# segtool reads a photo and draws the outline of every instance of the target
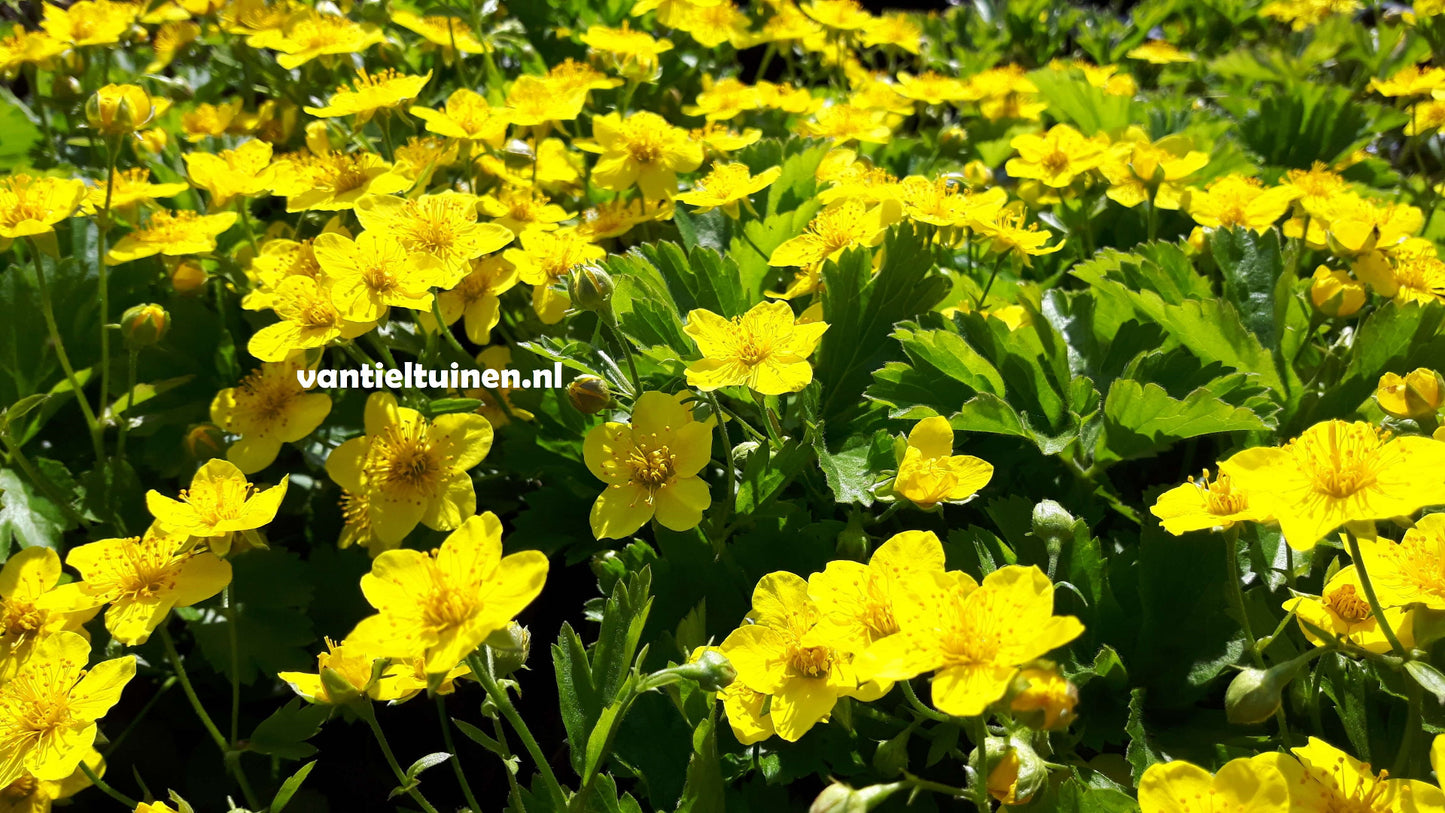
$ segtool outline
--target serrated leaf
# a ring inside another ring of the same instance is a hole
[[[39,546],[57,549],[63,533],[73,527],[59,507],[45,497],[35,488],[21,477],[20,473],[12,469],[0,469],[0,556],[7,555],[13,543],[22,548]]]
[[[1181,400],[1173,398],[1159,385],[1120,378],[1113,383],[1104,404],[1104,430],[1101,449],[1095,457],[1102,461],[1117,461],[1150,455],[1163,450],[1179,440],[1224,432],[1265,430],[1273,428],[1252,411],[1222,401],[1203,388],[1197,389]]]
[[[331,710],[327,706],[304,703],[300,698],[294,698],[259,724],[248,739],[248,749],[259,753],[289,759],[303,759],[316,753],[317,749],[306,741],[319,732],[321,726],[330,715]]]
[[[1265,348],[1278,349],[1282,336],[1281,309],[1277,300],[1284,264],[1279,234],[1275,229],[1269,229],[1262,235],[1252,230],[1237,227],[1228,229],[1217,229],[1209,236],[1209,248],[1224,278],[1224,294],[1237,310],[1245,327],[1251,331]]]

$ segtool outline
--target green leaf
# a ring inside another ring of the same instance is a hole
[[[591,676],[601,702],[609,703],[616,699],[633,663],[651,606],[650,586],[651,582],[651,570],[646,567],[631,574],[615,587],[604,606],[597,642],[591,652]]]
[[[1410,660],[1405,663],[1405,669],[1414,680],[1424,689],[1434,695],[1438,703],[1445,704],[1445,675],[1428,663],[1418,660]]]
[[[1217,229],[1209,235],[1209,245],[1214,258],[1223,275],[1225,297],[1237,310],[1245,327],[1249,329],[1265,348],[1278,349],[1281,341],[1284,297],[1293,295],[1289,288],[1281,289],[1280,283],[1284,268],[1279,232],[1271,228],[1261,235],[1249,229],[1235,228]]]
[[[1144,725],[1144,701],[1146,690],[1137,686],[1130,691],[1126,731],[1129,741],[1126,752],[1126,757],[1132,769],[1132,776],[1136,786],[1149,766],[1159,762],[1165,761],[1164,757],[1152,743]]]
[[[692,753],[689,759],[683,791],[676,813],[722,813],[725,809],[724,783],[716,745],[716,703],[709,706],[709,715],[697,725],[692,734]]]
[[[581,772],[587,735],[601,711],[601,703],[593,683],[590,664],[582,641],[570,624],[564,622],[552,651],[559,697],[559,711],[569,742],[569,752],[575,772]]]
[[[316,764],[314,760],[305,764],[281,785],[271,803],[267,809],[267,813],[281,813],[303,783]]]
[[[1266,430],[1273,427],[1252,411],[1232,405],[1215,397],[1205,388],[1196,389],[1182,400],[1173,398],[1160,385],[1119,378],[1112,384],[1104,405],[1104,431],[1097,460],[1116,461],[1146,456],[1160,452],[1180,440],[1224,432]]]
[[[1038,87],[1041,97],[1049,103],[1048,111],[1064,122],[1072,124],[1087,136],[1121,130],[1133,122],[1134,114],[1131,97],[1111,95],[1094,86],[1084,78],[1065,71],[1040,70],[1029,74],[1029,78]]]
[[[1035,429],[1027,416],[1019,413],[1003,399],[988,393],[981,393],[963,404],[960,410],[949,418],[950,425],[956,430],[1015,436],[1033,441],[1044,455],[1052,455],[1060,453],[1078,438],[1077,426],[1054,435]]]
[[[8,172],[30,165],[29,153],[41,139],[42,135],[37,125],[18,105],[8,102],[0,106],[0,131],[6,136],[0,142],[0,171]]]
[[[623,701],[619,700],[610,703],[604,708],[586,742],[584,763],[581,775],[585,781],[597,773],[601,762],[609,748],[620,716],[625,712],[626,707]]]
[[[911,363],[891,362],[873,373],[874,382],[866,392],[868,397],[891,406],[890,417],[913,420],[936,414],[949,415],[976,393],[988,393],[1001,396],[1005,393],[1004,380],[996,368],[955,331],[943,329],[925,330],[915,323],[903,322],[893,332],[891,337],[898,341]]]
[[[875,480],[874,473],[878,469],[873,462],[885,455],[891,455],[892,439],[884,430],[878,430],[871,436],[860,434],[849,435],[835,453],[827,448],[821,431],[811,433],[814,452],[829,487],[838,503],[858,503],[866,506],[873,504],[872,486]]]
[[[13,469],[0,469],[0,557],[6,556],[14,543],[23,548],[39,546],[58,550],[62,534],[73,527],[59,507],[42,495]]]
[[[736,497],[736,510],[741,515],[751,514],[774,497],[811,461],[813,454],[811,449],[793,440],[785,440],[780,448],[774,451],[767,440],[757,443],[745,459]]]
[[[259,724],[248,739],[249,749],[258,753],[289,759],[303,759],[316,753],[317,749],[306,741],[319,732],[321,726],[330,715],[331,709],[325,706],[304,703],[300,698],[294,698]]]
[[[615,285],[611,305],[624,332],[641,346],[650,349],[659,357],[681,357],[693,353],[692,342],[684,333],[679,309],[661,272],[636,248],[626,254],[609,256],[602,264],[613,277]]]
[[[418,759],[410,766],[406,770],[405,774],[408,779],[414,781],[421,772],[444,762],[453,757],[452,753],[446,752],[437,752],[423,756]]]
[[[1323,394],[1317,404],[1291,428],[1296,431],[1303,428],[1305,417],[1311,422],[1349,416],[1374,392],[1383,371],[1406,372],[1417,367],[1437,364],[1445,355],[1445,307],[1429,307],[1414,303],[1402,306],[1389,301],[1360,324],[1350,348],[1346,368],[1338,383]]]
[[[751,304],[742,289],[737,265],[730,259],[724,257],[711,247],[692,247],[685,255],[678,245],[667,242],[643,245],[637,249],[660,274],[680,312],[685,314],[695,308],[703,308],[728,318],[741,315]]]

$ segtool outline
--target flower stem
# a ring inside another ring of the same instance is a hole
[[[119,149],[119,139],[107,138],[107,182],[105,199],[98,226],[98,253],[97,260],[100,301],[100,392],[98,406],[100,420],[92,430],[96,435],[96,444],[102,451],[98,462],[103,468],[105,464],[102,436],[110,397],[109,379],[110,369],[109,288],[109,267],[106,262],[116,166]],[[107,494],[108,506],[111,495]]]
[[[1249,620],[1244,599],[1238,560],[1238,549],[1237,544],[1239,535],[1238,526],[1232,526],[1225,530],[1224,535],[1227,576],[1232,604],[1246,638],[1251,658],[1259,669],[1266,668],[1262,655],[1258,650],[1256,638]]]
[[[82,772],[96,788],[128,808],[132,810],[139,806],[139,803],[115,789],[107,783],[87,764],[82,760],[78,766]]]
[[[128,410],[134,406],[134,402],[137,375],[136,369],[138,350],[130,349],[128,353],[127,372],[127,386],[126,409]],[[119,427],[116,449],[116,458],[124,458],[129,421],[120,419],[117,415]]]
[[[953,718],[949,715],[932,708],[923,703],[912,686],[911,681],[905,680],[899,682],[905,696],[911,706],[922,715],[930,719],[941,722],[951,722]]]
[[[427,813],[437,813],[436,809],[421,793],[418,788],[412,786],[413,780],[409,779],[397,761],[394,754],[376,717],[370,699],[365,699],[356,706],[357,715],[363,719],[371,730],[393,774],[408,795]]]
[[[1414,745],[1418,732],[1422,730],[1422,688],[1418,682],[1412,679],[1408,683],[1408,715],[1404,733],[1394,760],[1393,773],[1400,775],[1408,775]]]
[[[736,485],[736,474],[729,434],[723,418],[723,412],[716,392],[709,392],[707,396],[717,422],[717,434],[722,447],[724,475],[726,486],[726,498],[716,520],[717,528],[723,528],[735,502]]]
[[[222,591],[222,606],[227,620],[230,660],[231,706],[230,741],[233,745],[239,741],[240,686],[239,663],[239,648],[237,622],[232,585],[228,584]]]
[[[989,764],[987,746],[988,729],[985,716],[981,714],[971,720],[972,730],[971,735],[979,751],[978,770],[974,778],[973,795],[975,805],[981,813],[990,813],[992,808],[987,785],[987,779],[989,775]]]
[[[468,805],[474,813],[481,813],[482,808],[478,804],[460,762],[460,756],[456,749],[451,731],[451,723],[446,712],[445,695],[437,694],[436,699],[436,704],[445,747],[453,756],[449,761]]]
[[[502,715],[515,732],[536,765],[558,809],[565,809],[567,801],[565,793],[539,745],[525,722],[512,704],[506,692],[497,682],[487,665],[476,651],[466,658],[472,672]]]
[[[55,316],[49,286],[40,256],[40,250],[36,242],[30,241],[30,247],[36,273],[42,313],[58,360],[76,398],[90,432],[92,441],[98,464],[104,460],[104,450],[100,439],[99,426],[95,414],[85,396],[80,383],[64,346]]]
[[[614,314],[608,308],[600,314],[602,323],[608,328],[614,341],[621,347],[627,362],[631,381],[635,395],[640,395],[642,391],[639,375],[636,366],[631,345],[621,331]]]
[[[190,704],[213,741],[222,753],[224,763],[237,782],[250,809],[259,809],[259,804],[239,762],[240,751],[234,751],[202,704],[190,680],[167,627],[163,624],[158,628],[166,654]]]

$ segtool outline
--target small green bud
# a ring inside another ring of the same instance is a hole
[[[158,304],[142,304],[131,307],[123,313],[120,322],[122,335],[128,347],[132,349],[138,349],[158,344],[168,330],[170,318],[166,310]]]
[[[493,652],[494,677],[498,678],[505,677],[526,665],[530,652],[531,636],[529,630],[515,621],[511,621],[507,626],[494,632],[487,638],[485,643]]]
[[[612,401],[609,387],[604,379],[590,375],[582,375],[570,382],[567,388],[567,396],[573,407],[583,414],[597,414],[609,406]]]
[[[1056,557],[1066,541],[1072,539],[1074,534],[1075,517],[1056,501],[1047,499],[1036,504],[1032,514],[1032,533],[1044,541],[1051,557]]]
[[[809,813],[866,813],[874,809],[895,792],[904,787],[904,783],[898,782],[855,789],[840,782],[834,782],[817,796],[809,809]]]
[[[836,543],[836,552],[838,558],[861,562],[866,561],[869,552],[870,540],[861,522],[861,512],[850,515],[848,523],[838,535]]]
[[[1282,678],[1276,667],[1266,670],[1251,668],[1242,670],[1231,682],[1226,692],[1225,701],[1226,716],[1231,723],[1249,725],[1261,723],[1271,718],[1281,706],[1283,690],[1288,683],[1288,677]],[[1291,664],[1283,664],[1290,667],[1289,671],[1294,672]]]
[[[569,289],[572,303],[576,308],[589,311],[603,311],[607,309],[614,289],[614,284],[609,274],[598,266],[589,264],[574,267],[569,274]]]

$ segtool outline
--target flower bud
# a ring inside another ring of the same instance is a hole
[[[210,459],[220,457],[224,454],[226,446],[223,431],[217,425],[210,423],[203,423],[192,426],[184,437],[184,446],[187,453],[192,459],[198,462],[203,462]]]
[[[1045,730],[1060,730],[1066,728],[1074,718],[1074,710],[1079,700],[1077,687],[1055,669],[1035,668],[1025,668],[1020,671],[1014,680],[1015,691],[1010,702],[1010,709],[1031,726]]]
[[[865,813],[874,809],[895,792],[905,786],[902,782],[877,785],[856,789],[839,782],[834,782],[817,796],[809,809],[809,813]]]
[[[612,279],[603,269],[595,265],[580,265],[573,268],[569,274],[569,290],[572,304],[579,309],[591,311],[602,311],[608,308],[614,286]]]
[[[1402,419],[1416,419],[1435,415],[1445,401],[1445,384],[1438,373],[1421,367],[1403,376],[1393,373],[1387,373],[1380,379],[1375,398],[1383,410],[1394,417]]]
[[[199,263],[193,260],[186,260],[176,265],[169,276],[175,292],[185,295],[193,294],[202,289],[209,277],[207,273]]]
[[[1333,318],[1346,318],[1358,312],[1366,300],[1366,290],[1364,285],[1342,270],[1337,270],[1321,265],[1313,273],[1310,291],[1311,302],[1320,314]]]
[[[1047,783],[1047,767],[1030,745],[1021,738],[988,737],[985,746],[990,757],[991,766],[985,781],[989,794],[1004,805],[1025,805]],[[976,772],[980,762],[980,749],[975,748],[968,760]]]
[[[134,85],[121,85],[109,84],[95,92],[87,102],[85,109],[88,122],[92,128],[109,135],[121,135],[131,133],[149,123],[153,116],[152,100],[144,89]]]
[[[134,144],[138,152],[148,156],[155,156],[161,154],[168,145],[169,137],[166,131],[161,128],[152,128],[137,133]]]
[[[1280,708],[1282,691],[1289,680],[1282,680],[1276,668],[1265,670],[1250,668],[1242,670],[1233,680],[1227,689],[1225,699],[1226,716],[1231,723],[1247,725],[1261,723],[1269,719]]]
[[[850,515],[847,526],[838,534],[836,545],[836,552],[837,558],[863,562],[867,560],[870,544],[870,539],[863,527],[861,519],[861,512]]]
[[[966,163],[963,169],[963,175],[968,184],[973,187],[981,187],[993,182],[994,176],[993,170],[980,160],[975,159]]]
[[[567,396],[573,407],[583,414],[596,414],[608,407],[612,400],[607,383],[597,376],[583,375],[570,382],[567,388]]]
[[[515,621],[510,621],[507,626],[491,634],[486,640],[486,644],[493,652],[494,677],[499,678],[509,675],[525,665],[530,653],[531,636],[529,630]]]
[[[1034,535],[1044,540],[1050,553],[1055,556],[1062,548],[1064,542],[1073,538],[1076,518],[1055,500],[1045,499],[1036,505],[1032,513],[1032,531]]]
[[[132,349],[139,349],[157,344],[168,330],[170,317],[163,307],[155,304],[142,304],[131,307],[123,313],[120,322],[122,334],[127,346]]]
[[[695,681],[704,691],[717,692],[730,686],[737,677],[736,670],[727,657],[715,648],[707,647],[695,661],[676,667],[675,671],[682,677]]]

